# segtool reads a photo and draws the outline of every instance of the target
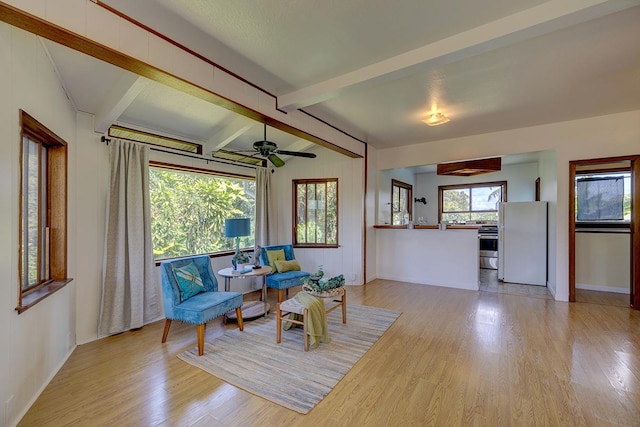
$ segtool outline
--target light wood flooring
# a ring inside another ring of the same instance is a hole
[[[640,426],[640,313],[629,308],[586,303],[565,303],[537,297],[493,292],[477,292],[379,280],[362,287],[348,287],[348,302],[399,310],[403,314],[324,399],[307,415],[298,414],[234,387],[178,359],[175,355],[196,345],[196,327],[178,324],[173,325],[166,344],[161,344],[162,322],[78,347],[22,420],[20,426],[429,426],[511,426],[533,425]],[[206,339],[210,340],[235,324],[222,325],[217,320],[208,324]],[[269,293],[269,302],[274,302],[275,293]],[[249,320],[244,328],[252,328]]]
[[[526,285],[515,283],[504,282],[498,280],[497,270],[489,269],[480,269],[479,282],[479,287],[480,291],[504,293],[515,295],[530,296],[547,299],[554,299],[546,286]]]

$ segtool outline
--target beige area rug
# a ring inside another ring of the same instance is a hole
[[[276,344],[275,316],[272,312],[267,319],[262,318],[245,323],[244,333],[234,328],[210,342],[205,342],[205,355],[198,357],[196,347],[177,356],[181,359],[233,385],[300,413],[306,414],[321,401],[401,314],[400,312],[366,306],[347,305],[347,324],[341,323],[341,309],[337,309],[327,315],[331,343],[320,343],[318,348],[304,352],[302,329],[298,328],[283,331],[281,344]]]

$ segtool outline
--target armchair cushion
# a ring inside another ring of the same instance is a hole
[[[161,280],[164,310],[166,319],[185,321],[189,323],[202,324],[242,305],[243,299],[242,293],[236,292],[219,292],[217,280],[212,270],[208,256],[196,256],[181,259],[164,261],[161,264]],[[200,292],[187,299],[181,299],[180,288],[175,271],[187,267],[187,271],[192,271],[191,266],[192,264],[200,277],[204,289]]]
[[[193,324],[203,324],[232,310],[242,305],[243,298],[241,293],[235,292],[203,292],[184,301],[173,308],[174,313],[173,320],[178,320]]]
[[[197,268],[193,262],[192,262],[182,267],[173,268],[173,273],[179,288],[180,300],[182,302],[200,293],[205,291],[204,284]]]
[[[272,269],[275,273],[277,270],[276,261],[286,261],[284,249],[278,249],[276,250],[266,250],[266,253],[268,264]]]
[[[289,261],[296,260],[292,244],[285,244],[283,245],[262,246],[260,254],[262,265],[270,265],[274,269],[272,273],[266,276],[266,285],[271,288],[280,290],[285,290],[302,284],[301,279],[310,275],[310,273],[297,270],[292,270],[284,272],[279,272],[275,265],[275,259],[272,266],[269,257],[269,252],[277,251],[278,257],[282,250],[284,254],[284,260]],[[273,254],[270,256],[273,258]]]
[[[301,285],[302,283],[301,279],[310,276],[310,273],[301,271],[288,271],[283,273],[274,273],[267,275],[266,279],[266,283],[268,287],[280,290],[288,289],[292,287]]]
[[[290,271],[299,271],[302,269],[301,268],[298,261],[294,259],[294,260],[287,261],[283,260],[279,260],[275,261],[275,263],[276,269],[278,273],[282,273]]]

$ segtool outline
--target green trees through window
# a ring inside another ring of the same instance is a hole
[[[294,244],[301,246],[325,246],[336,247],[338,243],[338,178],[326,179],[293,180],[294,206]]]
[[[19,254],[20,287],[17,310],[20,314],[67,284],[70,280],[67,276],[67,143],[44,125],[24,111],[20,109],[21,139],[21,172]]]
[[[408,215],[408,220],[411,221],[413,217],[412,212],[412,204],[413,198],[412,185],[407,183],[392,179],[392,195],[391,206],[392,210],[391,215],[392,220],[391,225],[400,225],[405,223],[405,215]]]
[[[455,222],[482,221],[489,220],[498,221],[498,209],[499,203],[506,200],[506,182],[490,182],[464,185],[444,186],[439,186],[439,207],[440,221]]]
[[[151,165],[150,170],[150,191],[152,226],[152,236],[155,260],[182,256],[217,252],[235,249],[235,240],[224,236],[224,222],[226,218],[246,217],[251,219],[251,236],[239,238],[241,248],[254,247],[255,205],[255,180],[250,177],[225,176],[199,170],[179,170],[165,166]]]

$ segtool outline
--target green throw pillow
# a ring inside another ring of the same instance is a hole
[[[195,264],[192,262],[180,268],[174,268],[173,271],[179,289],[181,302],[190,298],[200,293],[205,291],[204,285],[198,270]]]
[[[281,273],[289,271],[299,271],[302,269],[301,268],[298,261],[294,259],[293,260],[287,261],[279,260],[275,261],[275,265],[277,270],[277,272]]]
[[[267,250],[266,252],[269,265],[272,269],[273,273],[277,271],[277,268],[275,264],[276,261],[284,261],[286,260],[285,256],[284,249],[281,249],[277,250]]]

